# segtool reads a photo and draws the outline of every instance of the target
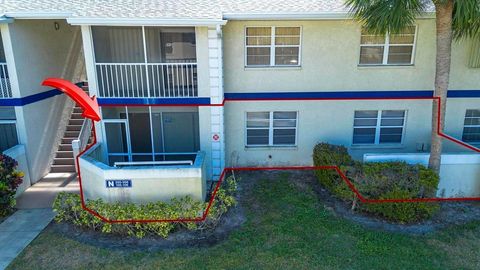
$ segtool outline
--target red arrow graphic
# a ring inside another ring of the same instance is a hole
[[[80,88],[74,84],[66,80],[58,78],[49,78],[44,80],[42,84],[44,86],[49,86],[60,90],[66,94],[79,104],[83,111],[82,116],[96,121],[100,121],[101,119],[99,111],[99,107],[95,95],[91,98]]]

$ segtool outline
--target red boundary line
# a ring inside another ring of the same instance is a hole
[[[339,168],[338,166],[301,166],[267,167],[248,167],[224,168],[217,183],[206,208],[201,217],[191,218],[167,219],[155,220],[157,219],[143,220],[130,219],[122,220],[112,220],[102,216],[97,212],[87,207],[84,199],[82,183],[79,162],[80,157],[87,151],[97,143],[96,136],[95,123],[92,119],[92,130],[94,137],[94,141],[81,152],[77,155],[76,159],[80,190],[81,204],[82,208],[103,221],[109,223],[139,223],[174,222],[201,222],[205,220],[213,203],[217,193],[224,179],[227,172],[240,171],[256,171],[279,170],[335,170],[347,185],[362,203],[408,203],[429,202],[452,201],[480,201],[480,197],[452,198],[426,198],[404,199],[372,199],[364,198],[354,185]],[[314,98],[280,99],[236,99],[234,100],[224,99],[221,104],[213,104],[210,106],[224,106],[226,101],[277,101],[300,100],[308,100],[312,101],[317,100],[432,100],[436,101],[438,105],[437,116],[437,135],[469,149],[480,153],[480,149],[441,132],[441,97],[415,97],[411,98]]]

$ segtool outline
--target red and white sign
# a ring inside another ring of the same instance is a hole
[[[218,141],[220,138],[221,137],[217,134],[214,134],[212,138],[213,138],[214,141]]]

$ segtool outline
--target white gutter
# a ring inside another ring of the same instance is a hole
[[[327,13],[224,13],[223,15],[224,19],[229,20],[341,20],[351,18],[348,12],[331,12]]]
[[[226,20],[338,20],[353,19],[352,15],[348,12],[334,12],[312,13],[296,13],[284,12],[282,13],[223,13],[223,18]],[[435,18],[435,12],[426,12],[420,16],[419,15],[419,19],[431,18]]]
[[[177,19],[143,18],[82,18],[71,17],[67,18],[67,22],[73,25],[97,25],[120,26],[207,26],[220,25],[224,25],[228,22],[226,20],[216,19]]]
[[[4,16],[0,15],[0,24],[8,24],[13,22],[14,20],[12,18],[8,18]]]
[[[35,12],[31,11],[33,12],[5,12],[4,16],[17,19],[65,19],[71,16],[72,16],[73,13],[69,12],[47,12],[41,11]]]

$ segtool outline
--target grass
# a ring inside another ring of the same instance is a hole
[[[253,191],[245,195],[244,204],[246,209],[247,221],[241,229],[232,233],[228,239],[218,245],[208,248],[183,249],[152,252],[131,252],[127,250],[113,250],[86,245],[64,237],[52,231],[45,231],[25,249],[17,259],[10,265],[9,269],[85,269],[480,269],[480,222],[449,228],[443,231],[425,236],[414,236],[370,230],[338,217],[326,209],[311,190],[300,188],[289,180],[289,174],[282,174],[278,179],[258,181]]]

